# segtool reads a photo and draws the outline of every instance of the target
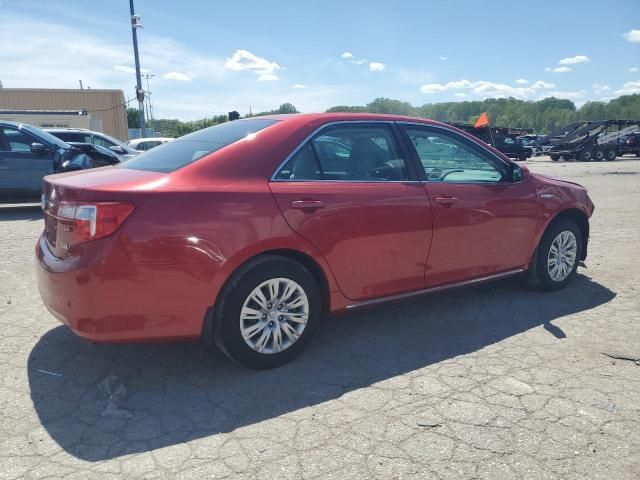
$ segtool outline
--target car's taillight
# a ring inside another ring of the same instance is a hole
[[[61,202],[56,215],[61,227],[66,234],[65,242],[68,247],[80,243],[105,237],[111,234],[121,225],[134,209],[133,205],[127,203],[113,202],[79,203]]]

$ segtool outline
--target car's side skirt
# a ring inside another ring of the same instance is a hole
[[[429,294],[451,289],[468,286],[498,280],[516,275],[525,271],[523,268],[476,278],[469,280],[442,285],[425,289],[408,292],[382,297],[375,298],[354,302],[347,305],[345,309],[352,309],[391,301],[400,300],[416,296]]]

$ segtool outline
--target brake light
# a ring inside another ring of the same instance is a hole
[[[127,203],[113,202],[100,202],[88,204],[61,202],[56,215],[62,229],[65,233],[65,242],[68,247],[80,243],[105,237],[111,234],[121,225],[134,209],[133,205]]]

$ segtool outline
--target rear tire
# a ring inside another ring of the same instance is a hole
[[[582,234],[576,223],[572,220],[563,218],[555,221],[547,228],[540,242],[530,268],[530,279],[544,290],[551,291],[558,290],[565,287],[575,275],[582,253]]]
[[[243,266],[235,273],[224,287],[214,312],[213,336],[216,344],[231,359],[248,368],[260,370],[274,368],[289,362],[299,355],[309,343],[323,315],[323,301],[321,291],[313,275],[302,265],[288,258],[275,255],[263,255]]]

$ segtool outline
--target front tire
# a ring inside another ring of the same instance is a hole
[[[576,223],[569,219],[560,219],[555,221],[548,227],[539,244],[535,259],[535,269],[533,273],[536,283],[546,290],[552,291],[562,289],[574,278],[582,253],[582,234]]]
[[[309,343],[323,315],[323,303],[321,291],[314,277],[303,265],[288,258],[274,255],[264,255],[253,260],[239,269],[232,277],[221,293],[221,299],[214,312],[214,341],[229,358],[248,368],[260,370],[274,368],[289,362],[299,355]]]

